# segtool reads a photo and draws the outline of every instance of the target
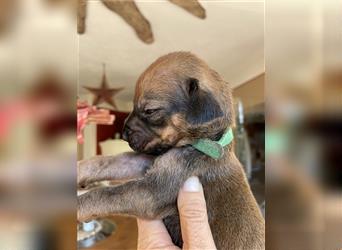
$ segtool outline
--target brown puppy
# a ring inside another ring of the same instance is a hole
[[[201,60],[192,54],[184,52],[175,52],[159,58],[138,79],[134,101],[134,109],[126,122],[124,136],[134,150],[141,153],[128,153],[115,157],[99,157],[81,162],[78,169],[79,185],[86,185],[94,181],[111,179],[128,181],[119,186],[94,189],[78,198],[79,220],[85,220],[95,217],[113,214],[126,214],[148,219],[162,218],[175,244],[182,246],[181,234],[176,203],[178,191],[186,179],[191,176],[198,176],[203,185],[207,205],[209,221],[217,249],[264,249],[264,220],[250,189],[241,165],[235,155],[231,144],[225,147],[224,157],[217,160],[201,153],[188,144],[199,138],[219,139],[227,128],[232,127],[234,118],[231,91],[227,83]],[[158,155],[153,157],[148,155]]]

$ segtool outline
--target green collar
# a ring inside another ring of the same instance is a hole
[[[231,128],[228,128],[219,141],[213,141],[209,139],[199,139],[193,143],[191,144],[194,148],[203,153],[209,156],[214,159],[218,159],[222,157],[224,153],[224,149],[223,148],[232,142],[234,136]]]

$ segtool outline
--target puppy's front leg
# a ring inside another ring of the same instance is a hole
[[[83,221],[98,217],[106,216],[112,214],[131,215],[147,219],[160,218],[176,213],[176,202],[177,190],[172,190],[178,188],[177,185],[172,186],[167,183],[158,183],[148,178],[144,178],[139,180],[131,181],[119,186],[98,188],[90,191],[78,197],[78,220]]]
[[[78,169],[77,178],[79,187],[85,187],[90,184],[94,182],[106,180],[126,180],[135,179],[140,177],[144,174],[148,167],[152,165],[153,161],[153,157],[146,155],[132,152],[128,152],[115,156],[99,156],[78,162]]]

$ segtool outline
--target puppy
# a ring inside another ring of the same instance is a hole
[[[178,192],[185,180],[191,176],[198,176],[203,185],[207,206],[209,222],[217,249],[264,249],[264,220],[246,179],[242,166],[235,156],[232,144],[225,146],[223,157],[214,159],[191,146],[196,140],[205,138],[216,141],[220,139],[227,129],[234,125],[234,117],[231,90],[226,82],[204,62],[191,53],[183,52],[176,52],[164,56],[155,61],[140,77],[137,82],[134,100],[134,108],[126,122],[124,130],[124,138],[137,153],[127,153],[114,157],[98,157],[80,162],[78,168],[78,185],[85,186],[92,182],[111,179],[125,181],[122,185],[91,190],[78,198],[78,220],[83,221],[96,217],[114,214],[130,215],[148,219],[163,219],[175,245],[182,246],[181,234],[176,201]]]

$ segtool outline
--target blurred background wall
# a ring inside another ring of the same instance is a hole
[[[200,0],[202,9],[195,15],[167,1],[136,1],[140,12],[149,22],[153,37],[142,38],[117,14],[98,1],[87,1],[85,34],[77,34],[76,14],[78,1],[58,0],[1,0],[0,5],[0,198],[0,249],[76,249],[76,161],[102,153],[100,144],[115,139],[127,114],[131,109],[135,82],[140,73],[156,58],[171,51],[182,50],[191,51],[207,61],[210,66],[218,71],[233,88],[236,101],[242,102],[244,122],[242,126],[247,136],[252,169],[251,185],[260,204],[264,204],[265,180],[266,174],[266,221],[267,249],[341,249],[342,207],[341,194],[342,172],[341,147],[342,65],[341,0],[316,0],[220,1]],[[103,102],[97,106],[117,115],[117,121],[111,126],[89,124],[84,131],[84,145],[76,144],[76,99],[86,100],[91,106],[96,96],[84,87],[100,88],[105,74],[109,88],[121,89],[114,97],[116,108]],[[135,221],[115,217],[114,221],[122,228],[114,236],[127,242],[109,241],[128,246],[135,246]]]

